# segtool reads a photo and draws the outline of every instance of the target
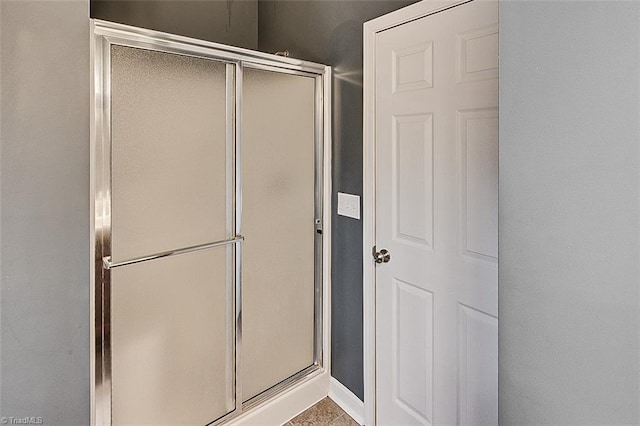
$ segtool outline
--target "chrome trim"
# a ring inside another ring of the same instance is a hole
[[[236,204],[235,193],[236,178],[235,173],[235,145],[236,141],[235,122],[235,81],[237,64],[226,64],[226,128],[227,132],[226,151],[226,178],[227,230],[227,235],[241,235],[235,231],[235,208]],[[236,325],[236,309],[235,305],[236,297],[236,260],[235,249],[238,244],[227,246],[227,292],[226,305],[228,309],[226,329],[227,335],[227,354],[226,365],[230,367],[227,371],[226,394],[228,398],[228,406],[234,406],[232,411],[236,409],[236,378],[237,374],[236,367],[236,337],[238,331]]]
[[[312,78],[316,78],[319,76],[316,72],[312,72],[304,70],[292,69],[284,68],[281,66],[276,66],[259,63],[243,62],[243,68],[248,68],[274,72],[285,74],[295,75],[307,77]]]
[[[111,425],[111,347],[110,324],[110,271],[102,268],[102,258],[111,254],[111,165],[110,161],[111,144],[110,125],[111,107],[110,44],[97,36],[94,40],[94,80],[95,102],[94,108],[96,144],[94,161],[95,175],[95,227],[94,231],[95,245],[94,310],[95,336],[95,373],[96,424]]]
[[[213,248],[238,243],[244,241],[244,237],[240,235],[230,239],[197,245],[175,250],[167,251],[151,255],[114,263],[111,262],[111,256],[107,256],[103,258],[103,268],[107,270],[125,266],[172,256]]]
[[[300,383],[304,380],[313,378],[318,374],[322,373],[323,369],[319,364],[315,363],[311,365],[287,378],[248,400],[241,405],[244,412],[254,407],[259,405],[284,391],[292,386]]]
[[[106,21],[94,19],[95,34],[108,38],[111,43],[127,45],[134,43],[136,47],[149,46],[155,50],[178,53],[184,51],[188,54],[204,55],[204,57],[235,61],[248,61],[259,64],[311,72],[317,74],[323,74],[325,65],[251,50],[187,37],[140,28]]]
[[[315,203],[315,218],[313,226],[315,248],[314,249],[315,256],[314,317],[314,364],[323,365],[323,260],[323,236],[322,232],[323,216],[323,196],[324,192],[323,183],[324,155],[324,124],[323,120],[324,112],[324,102],[323,79],[322,74],[315,77],[315,95],[316,99],[315,110],[315,151],[314,155]]]
[[[200,48],[192,48],[187,46],[175,45],[160,46],[148,40],[144,39],[137,40],[129,39],[117,36],[104,36],[105,40],[112,45],[148,50],[164,53],[185,56],[214,61],[231,63],[238,62],[234,59],[225,58],[222,53],[209,52],[208,49]]]
[[[234,147],[235,175],[234,188],[235,214],[234,218],[235,232],[239,235],[242,231],[242,215],[243,211],[242,188],[242,154],[241,150],[242,130],[243,69],[242,61],[236,68],[235,95],[236,93],[235,118],[235,142]],[[243,257],[242,252],[242,245],[235,245],[235,280],[236,284],[235,289],[235,327],[236,331],[235,342],[235,384],[236,388],[235,397],[235,415],[239,415],[242,411],[242,378],[241,374],[242,332],[242,261]]]

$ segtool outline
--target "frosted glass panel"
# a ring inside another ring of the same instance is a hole
[[[115,262],[156,253],[228,238],[229,220],[227,216],[226,65],[215,61],[113,45],[111,49],[112,161],[112,257]]]
[[[313,362],[314,316],[314,79],[245,68],[243,86],[243,218],[242,227],[246,239],[243,249],[243,334],[242,369],[243,398],[247,400],[308,366]]]
[[[112,413],[114,425],[146,424],[151,425],[206,424],[234,409],[234,352],[232,340],[231,281],[228,277],[231,270],[230,246],[210,249],[116,268],[112,272],[111,326],[112,348]]]

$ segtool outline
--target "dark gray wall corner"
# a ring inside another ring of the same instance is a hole
[[[332,375],[360,398],[364,398],[363,361],[363,288],[362,265],[362,222],[354,219],[336,215],[337,191],[362,195],[362,129],[363,23],[369,20],[405,6],[416,1],[316,1],[260,0],[258,9],[259,49],[266,52],[289,50],[292,57],[324,63],[333,66],[333,138],[332,253],[332,361]]]
[[[501,424],[639,424],[640,329],[639,274],[640,114],[639,103],[640,2],[559,2],[505,1],[501,3],[500,28],[500,184],[499,240],[500,252],[499,295],[500,318],[499,339],[499,408]]]
[[[90,0],[91,17],[104,20],[211,41],[251,49],[257,49],[258,43],[258,34],[257,19],[258,7],[257,0]]]
[[[86,425],[90,423],[89,282],[89,41],[88,1],[0,1],[0,85],[1,95],[0,138],[1,146],[0,169],[1,194],[0,247],[1,276],[0,293],[0,417],[42,417],[44,424],[65,426]]]

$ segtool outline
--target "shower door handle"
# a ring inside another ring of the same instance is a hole
[[[103,268],[108,270],[120,267],[162,258],[198,251],[211,248],[224,246],[232,244],[241,243],[245,240],[242,235],[237,235],[230,239],[208,243],[183,248],[175,250],[167,251],[150,255],[132,259],[119,262],[112,262],[111,256],[107,256],[103,257]]]
[[[387,263],[389,262],[391,257],[389,251],[386,249],[382,249],[379,251],[376,250],[376,246],[373,246],[372,250],[372,254],[374,259],[374,262],[378,264],[383,263]]]

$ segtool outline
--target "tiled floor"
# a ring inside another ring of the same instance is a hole
[[[360,426],[353,419],[340,408],[337,404],[327,397],[294,418],[282,426],[313,426],[317,425],[322,426]]]

